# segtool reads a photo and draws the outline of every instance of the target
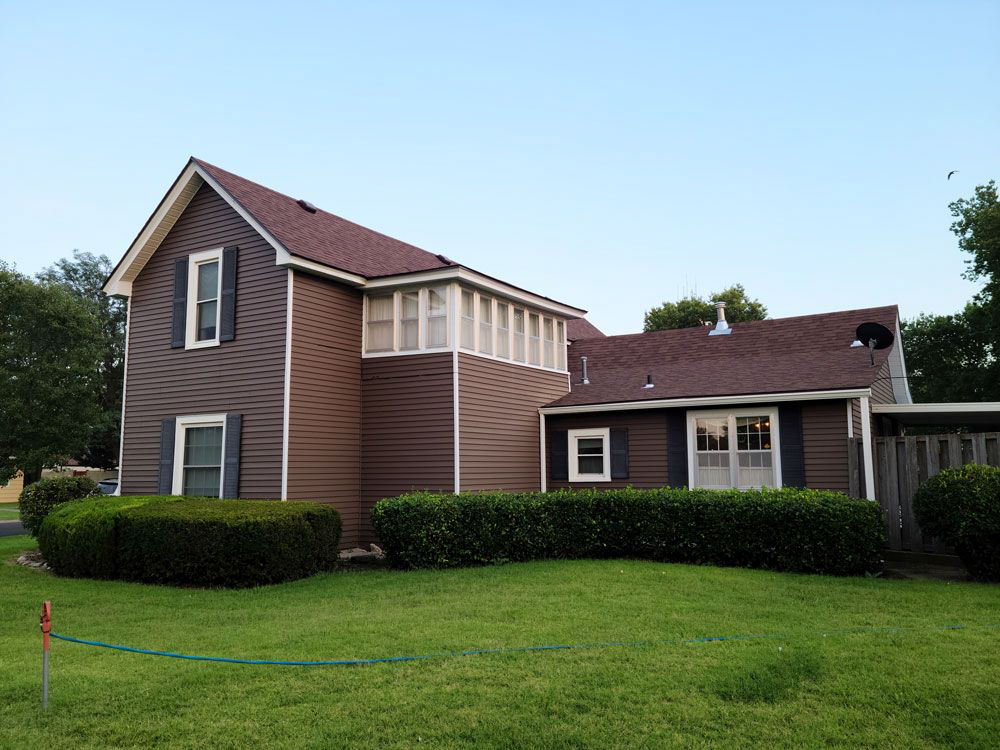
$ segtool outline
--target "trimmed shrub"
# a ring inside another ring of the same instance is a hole
[[[943,470],[918,488],[913,501],[916,518],[925,533],[938,537],[954,547],[973,578],[986,581],[1000,581],[1000,467],[973,465],[966,465],[961,467]]]
[[[453,495],[417,493],[380,501],[373,510],[373,521],[389,562],[403,568],[445,567],[552,558],[593,558],[630,557],[654,560],[844,575],[861,574],[878,569],[885,535],[879,505],[833,492],[797,489],[746,491],[667,489],[582,490],[518,494],[496,492]]]
[[[111,578],[161,584],[240,587],[274,583],[303,577],[336,567],[341,527],[340,515],[332,507],[311,503],[281,503],[267,501],[172,497],[122,497],[83,501],[67,505],[51,515],[42,526],[39,542],[44,557],[57,573],[79,577]]]
[[[46,516],[56,507],[65,503],[84,498],[98,496],[102,494],[93,480],[86,476],[76,477],[69,476],[45,478],[31,484],[24,488],[19,497],[19,507],[22,524],[33,536],[37,536],[39,527]]]

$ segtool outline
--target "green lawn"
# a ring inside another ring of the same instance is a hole
[[[15,520],[19,519],[20,513],[17,503],[0,503],[0,521],[7,520]]]
[[[995,747],[1000,736],[1000,629],[985,626],[1000,623],[1000,586],[835,578],[627,561],[570,561],[448,571],[336,573],[253,591],[208,591],[62,579],[13,565],[0,564],[0,747],[417,747],[781,747],[858,746],[878,748]],[[714,635],[783,633],[782,638],[464,657],[359,667],[257,667],[180,661],[53,642],[51,709],[44,715],[38,706],[40,646],[36,617],[43,598],[52,599],[55,631],[86,639],[195,654],[272,659],[365,658],[469,649],[602,641],[680,639]],[[32,543],[25,536],[0,539],[0,558],[5,562]],[[911,631],[821,635],[861,626],[898,626]],[[959,624],[963,630],[934,629]]]

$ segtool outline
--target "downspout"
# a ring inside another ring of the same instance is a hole
[[[124,445],[126,396],[128,372],[128,359],[131,305],[131,296],[126,298],[126,315],[123,369],[122,403],[120,424],[119,443],[118,480],[114,495],[120,496],[122,489]]]
[[[873,444],[871,428],[871,417],[869,397],[863,395],[860,399],[863,457],[865,480],[865,497],[869,500],[876,500],[874,473]]]

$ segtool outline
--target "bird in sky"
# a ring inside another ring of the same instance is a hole
[[[947,176],[947,179],[950,180],[953,174],[957,173],[960,170],[953,170],[949,172]]]

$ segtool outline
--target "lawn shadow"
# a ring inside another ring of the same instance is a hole
[[[758,702],[773,703],[795,696],[803,685],[815,682],[821,678],[824,672],[823,658],[817,651],[804,646],[773,645],[755,644],[746,650],[741,661],[719,672],[711,687],[712,692],[723,700],[731,702]]]

